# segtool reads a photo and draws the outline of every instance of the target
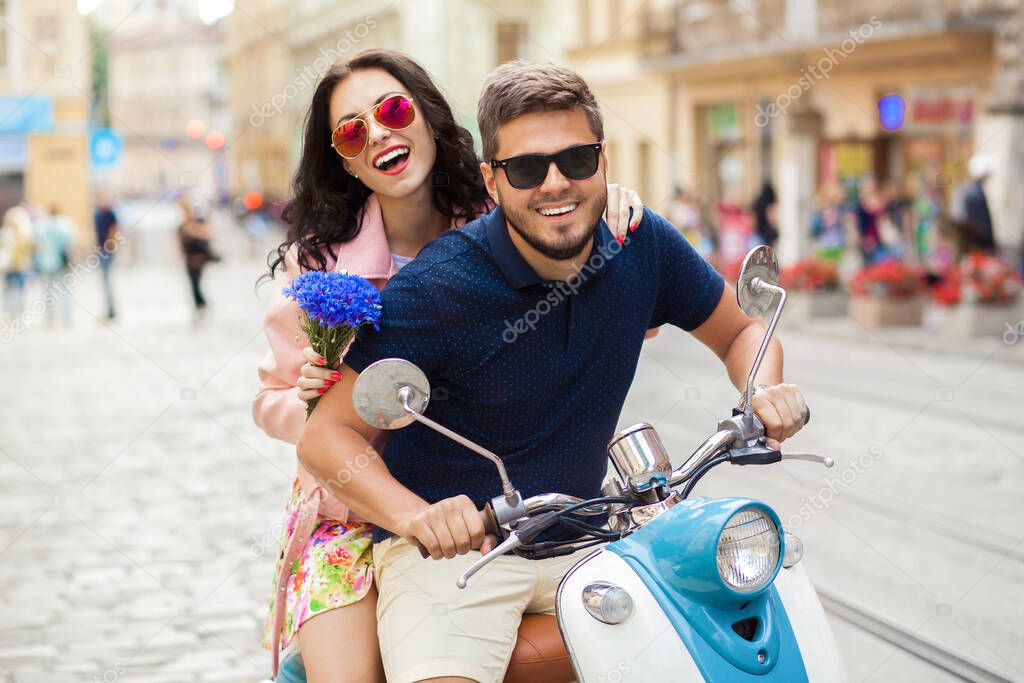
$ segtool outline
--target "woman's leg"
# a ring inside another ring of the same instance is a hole
[[[351,605],[330,610],[311,618],[302,625],[298,633],[299,644],[309,683],[384,683],[385,679],[381,661],[377,636],[376,604],[377,598],[376,588],[372,588],[365,598]]]
[[[203,309],[206,305],[206,301],[201,290],[201,280],[204,266],[200,266],[196,268],[195,277],[195,291],[197,307]]]
[[[197,268],[189,268],[187,269],[194,305],[197,311],[201,309],[206,305],[200,289],[200,283],[201,271]]]

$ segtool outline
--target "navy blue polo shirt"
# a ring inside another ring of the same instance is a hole
[[[344,359],[358,373],[375,361],[392,356],[407,359],[421,368],[429,379],[432,393],[426,415],[503,457],[512,483],[527,497],[540,493],[558,492],[586,498],[598,496],[607,468],[606,444],[613,433],[634,375],[647,329],[668,323],[690,331],[708,319],[721,298],[724,280],[665,219],[646,209],[639,228],[620,247],[603,221],[596,232],[591,256],[569,282],[547,281],[537,275],[511,242],[501,207],[431,242],[387,284],[383,291],[381,330],[363,328]],[[479,506],[502,492],[494,464],[417,422],[391,433],[382,456],[395,479],[430,503],[465,493]],[[376,530],[376,542],[392,534],[388,530]]]

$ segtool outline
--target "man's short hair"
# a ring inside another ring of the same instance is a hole
[[[514,60],[498,66],[487,78],[483,86],[478,105],[478,124],[482,140],[483,160],[488,161],[494,158],[498,148],[498,129],[503,123],[528,113],[581,109],[587,117],[591,129],[599,141],[603,138],[603,120],[596,100],[583,78],[573,70],[559,65],[530,63],[520,60]]]

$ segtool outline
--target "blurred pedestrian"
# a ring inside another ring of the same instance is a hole
[[[19,316],[25,308],[25,284],[32,265],[34,250],[34,239],[29,211],[21,206],[13,206],[5,212],[0,230],[0,268],[4,273],[4,311],[13,316]]]
[[[263,208],[249,210],[243,219],[242,224],[247,237],[247,254],[251,256],[257,253],[268,251],[272,248],[267,241],[271,228],[271,224]]]
[[[765,180],[760,193],[754,202],[752,208],[755,218],[755,229],[756,233],[763,243],[773,247],[779,235],[777,227],[777,200],[775,191],[770,180]]]
[[[751,248],[762,241],[755,231],[755,217],[742,200],[741,190],[735,185],[726,189],[722,198],[715,207],[718,226],[718,241],[713,265],[727,280],[736,281],[744,257]]]
[[[885,204],[879,192],[876,180],[873,175],[868,175],[860,180],[855,208],[860,249],[864,264],[868,265],[880,259],[884,252],[882,246],[880,228],[880,220],[885,209]]]
[[[705,258],[711,254],[713,248],[710,238],[706,233],[700,205],[693,196],[681,187],[677,186],[674,191],[674,195],[668,206],[668,219]]]
[[[968,170],[972,181],[963,196],[963,252],[978,251],[993,253],[997,251],[989,207],[983,186],[993,171],[994,161],[989,155],[977,154],[968,161]]]
[[[115,319],[115,309],[110,274],[114,259],[114,255],[122,238],[116,215],[113,211],[111,198],[105,194],[101,194],[98,199],[94,219],[98,255],[107,310],[107,318],[111,320]]]
[[[926,264],[930,262],[932,254],[938,244],[940,223],[943,219],[943,208],[942,195],[933,179],[922,179],[920,188],[916,195],[912,205],[912,245],[918,261]]]
[[[207,302],[201,290],[201,279],[203,270],[208,263],[221,260],[212,250],[211,243],[213,235],[211,227],[206,219],[205,210],[199,207],[190,207],[183,203],[184,219],[178,230],[180,244],[184,258],[195,309],[195,323],[201,322],[206,310]]]
[[[815,250],[818,258],[838,263],[842,256],[845,242],[844,231],[844,216],[847,210],[844,204],[845,196],[843,188],[838,182],[833,180],[822,184],[816,193],[815,202],[815,209],[812,215],[812,228],[811,233],[815,243]]]
[[[68,290],[60,280],[69,267],[76,227],[72,219],[62,213],[57,205],[50,205],[48,212],[38,218],[35,225],[36,251],[36,265],[49,293],[49,298],[46,313],[47,324],[52,324],[55,317],[55,308],[61,305],[64,322],[69,324],[71,315],[71,301]]]
[[[882,194],[884,205],[883,217],[880,227],[880,237],[889,254],[901,257],[905,255],[914,258],[914,251],[912,247],[911,225],[912,221],[912,202],[906,190],[902,179],[892,178],[885,182]]]

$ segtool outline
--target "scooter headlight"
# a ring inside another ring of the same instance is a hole
[[[779,563],[780,553],[780,532],[774,521],[765,511],[754,508],[745,508],[734,514],[726,524],[718,539],[716,560],[718,571],[723,581],[734,590],[743,593],[756,591],[766,585],[773,577]]]

